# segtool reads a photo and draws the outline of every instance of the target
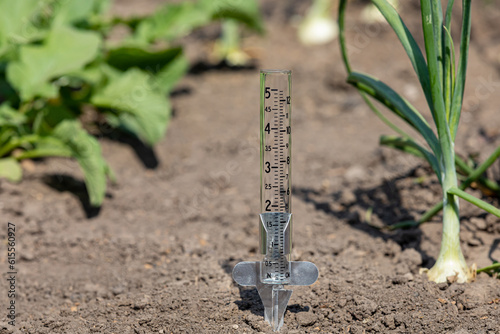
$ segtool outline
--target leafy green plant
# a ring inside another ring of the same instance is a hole
[[[108,15],[109,0],[17,0],[0,2],[0,176],[16,182],[22,178],[21,160],[56,156],[76,159],[83,171],[90,201],[93,206],[101,206],[106,190],[106,177],[114,178],[102,155],[99,141],[86,129],[90,127],[81,121],[88,110],[93,110],[101,121],[134,135],[148,145],[154,145],[165,135],[171,112],[168,96],[175,84],[187,71],[188,64],[178,40],[195,29],[219,20],[230,19],[259,32],[263,31],[262,22],[255,1],[198,0],[165,5],[151,15],[125,19]],[[120,41],[109,37],[117,25],[128,26],[130,33]]]
[[[462,107],[466,75],[471,24],[471,0],[462,0],[462,29],[458,65],[456,62],[454,44],[450,34],[451,16],[454,0],[449,0],[443,17],[441,0],[421,0],[421,12],[426,55],[425,59],[416,41],[395,9],[385,0],[371,0],[393,29],[404,48],[417,75],[425,96],[437,130],[437,135],[417,109],[391,88],[381,81],[371,76],[352,71],[348,58],[345,39],[345,11],[348,0],[341,0],[339,7],[340,44],[344,62],[348,72],[348,82],[358,89],[363,98],[372,110],[400,136],[381,137],[381,143],[424,158],[430,165],[437,176],[443,191],[442,209],[443,213],[443,233],[440,253],[435,264],[427,273],[430,280],[437,282],[446,282],[450,276],[455,276],[458,282],[467,282],[474,278],[475,270],[470,269],[465,262],[460,246],[459,197],[500,217],[500,210],[485,202],[462,191],[474,180],[498,157],[498,150],[481,166],[476,171],[470,169],[469,178],[459,186],[456,165],[460,165],[454,151],[454,144]],[[426,142],[427,148],[394,124],[383,115],[371,101],[370,97],[380,102],[418,132]]]

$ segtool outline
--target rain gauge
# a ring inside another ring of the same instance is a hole
[[[306,286],[314,283],[318,277],[318,269],[313,263],[302,261],[291,261],[292,235],[291,188],[291,136],[292,132],[291,119],[291,70],[261,70],[260,76],[260,182],[261,212],[259,216],[260,238],[260,252],[263,256],[262,261],[250,262],[240,262],[233,268],[233,278],[239,285],[256,287],[265,309],[264,315],[266,320],[272,327],[274,331],[278,331],[283,325],[284,314],[292,292],[287,286],[298,285]]]

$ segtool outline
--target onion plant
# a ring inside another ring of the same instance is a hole
[[[475,275],[475,270],[471,270],[466,263],[460,247],[459,197],[495,215],[500,217],[500,210],[464,191],[465,187],[470,183],[473,176],[476,180],[500,153],[499,149],[477,170],[469,170],[469,179],[459,185],[457,178],[456,164],[458,160],[455,154],[454,145],[461,112],[465,85],[471,27],[471,0],[462,0],[462,16],[461,37],[457,64],[454,45],[450,32],[452,12],[455,0],[448,0],[444,16],[441,0],[420,0],[425,52],[425,58],[419,46],[394,7],[386,0],[371,0],[393,29],[407,54],[416,73],[431,113],[437,132],[436,134],[421,113],[404,98],[383,82],[369,75],[352,71],[348,58],[345,37],[345,11],[348,0],[340,0],[339,11],[340,44],[344,63],[348,72],[348,82],[357,88],[368,105],[381,119],[400,135],[381,137],[382,144],[425,158],[436,174],[442,188],[443,232],[440,252],[436,263],[427,273],[430,280],[437,282],[445,282],[452,276],[459,282],[470,282]],[[372,102],[370,98],[377,100],[417,131],[425,142],[424,145],[408,134],[385,117]]]
[[[336,21],[332,18],[331,11],[333,7],[333,0],[314,0],[305,17],[298,28],[298,36],[301,43],[305,45],[316,45],[325,44],[337,38],[338,34],[338,26]]]

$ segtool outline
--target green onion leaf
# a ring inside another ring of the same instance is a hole
[[[382,82],[370,76],[356,72],[352,72],[348,77],[348,82],[370,95],[385,105],[391,110],[403,119],[420,133],[426,141],[434,153],[435,156],[440,156],[441,153],[436,135],[431,129],[428,123],[422,116],[410,103],[400,96],[388,86]]]
[[[433,106],[431,92],[429,74],[424,56],[414,38],[393,6],[386,0],[371,0],[385,18],[396,34],[407,54],[418,77],[430,109],[433,110]]]
[[[440,29],[438,39],[436,35],[436,22],[439,22],[435,7],[431,7],[431,2],[428,0],[421,0],[421,5],[422,21],[428,66],[432,96],[434,108],[433,116],[440,136],[447,127],[445,115],[445,108],[442,90],[442,69],[439,60],[441,57],[441,48],[437,47],[442,44],[437,42],[441,39],[441,31]]]
[[[450,130],[453,140],[455,139],[457,129],[461,113],[466,77],[471,28],[471,0],[463,0],[463,13],[462,30],[460,50],[460,55],[458,71],[456,78],[452,107],[450,118]]]
[[[441,174],[438,162],[435,156],[430,152],[426,149],[421,146],[411,139],[407,138],[403,138],[395,136],[380,136],[380,144],[414,155],[418,157],[423,158],[429,163],[436,175],[440,175]]]
[[[452,187],[448,189],[447,193],[453,195],[460,197],[465,200],[488,212],[493,214],[498,217],[500,217],[500,210],[495,207],[494,206],[479,199],[475,197],[456,187]]]

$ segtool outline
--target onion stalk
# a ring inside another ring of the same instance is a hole
[[[220,39],[215,43],[214,47],[213,58],[219,61],[225,60],[229,66],[247,66],[252,58],[246,52],[242,50],[241,46],[240,29],[239,22],[233,19],[227,19],[222,22],[222,34]]]
[[[400,135],[396,137],[383,137],[380,143],[426,159],[437,176],[442,188],[443,231],[440,251],[436,263],[427,273],[429,279],[439,283],[451,280],[463,283],[474,279],[476,271],[468,267],[461,250],[459,234],[460,230],[459,197],[499,217],[500,210],[485,202],[463,191],[467,185],[459,185],[457,177],[456,164],[461,162],[455,157],[455,140],[462,107],[467,65],[471,26],[471,0],[462,0],[462,30],[460,44],[460,53],[457,64],[453,41],[450,34],[451,16],[454,0],[449,0],[444,15],[441,0],[420,0],[426,58],[395,8],[386,0],[371,0],[395,32],[410,60],[419,80],[437,130],[436,134],[417,109],[391,88],[381,81],[368,75],[352,71],[347,54],[344,31],[346,0],[340,0],[339,12],[340,42],[343,60],[348,72],[348,82],[356,87],[367,104],[383,121]],[[375,107],[370,98],[377,100],[419,133],[426,144],[421,143],[390,121]],[[478,172],[470,171],[470,175],[479,178]],[[488,167],[492,163],[488,158]]]
[[[336,21],[332,17],[331,12],[333,4],[332,0],[315,0],[298,29],[298,36],[300,41],[305,45],[316,45],[325,44],[337,38],[338,36],[338,26]]]

